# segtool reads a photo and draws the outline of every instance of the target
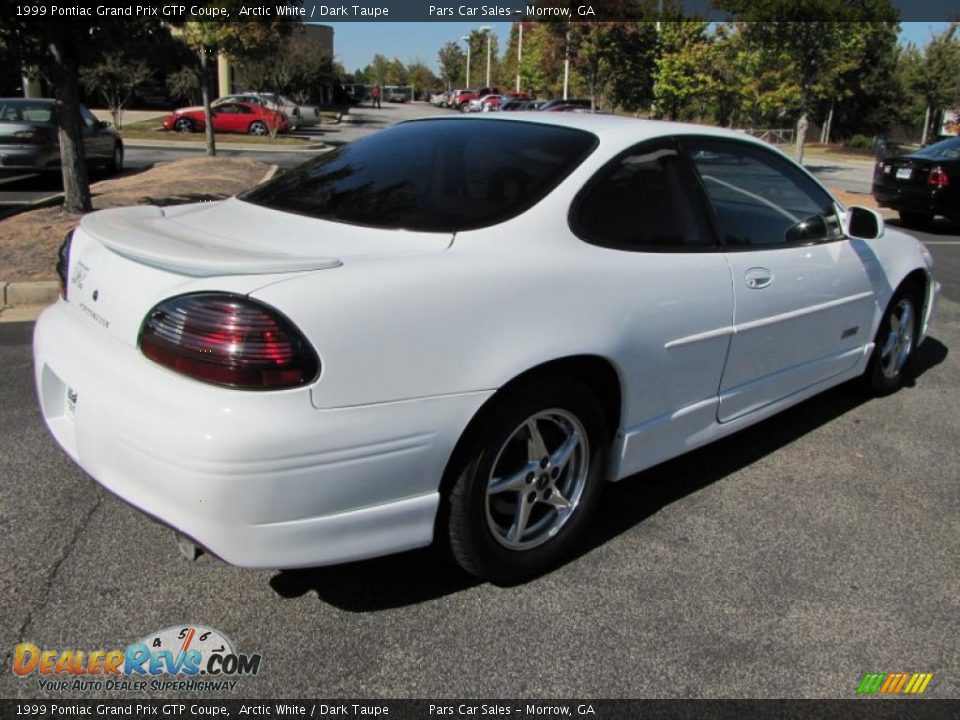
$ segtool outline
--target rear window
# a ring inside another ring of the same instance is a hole
[[[403,123],[344,146],[289,171],[241,195],[240,199],[270,208],[329,220],[380,228],[449,232],[486,227],[516,216],[540,200],[567,176],[594,148],[598,138],[586,131],[549,125],[495,120],[454,119]]]
[[[913,153],[913,156],[933,160],[955,160],[960,159],[960,137],[944,140],[934,144]]]
[[[0,100],[0,121],[5,121],[39,123],[50,123],[55,122],[55,103],[24,100]]]

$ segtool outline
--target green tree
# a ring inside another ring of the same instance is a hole
[[[707,22],[662,22],[661,39],[662,51],[656,62],[656,81],[654,92],[657,112],[672,119],[686,119],[701,118],[710,110],[712,98],[717,88],[717,80],[713,72],[715,54]]]
[[[523,53],[520,69],[521,87],[535,96],[545,96],[552,97],[559,96],[561,92],[565,42],[562,32],[556,32],[556,28],[551,28],[552,23],[528,23],[524,30]]]
[[[924,117],[922,139],[925,143],[942,110],[960,107],[960,44],[957,23],[950,23],[943,31],[935,35],[925,47],[922,53],[912,46],[906,49],[901,60],[900,76],[908,93],[919,99]]]
[[[849,71],[860,56],[863,47],[853,29],[857,24],[872,20],[897,21],[897,13],[889,0],[863,0],[857,3],[849,3],[838,0],[718,0],[718,9],[734,12],[743,23],[739,26],[748,42],[760,52],[764,67],[775,67],[781,72],[785,83],[796,88],[798,103],[796,111],[796,158],[802,162],[805,141],[811,115],[817,106],[836,92],[840,76]]]
[[[383,85],[392,61],[387,59],[384,55],[378,53],[373,56],[370,64],[367,65],[364,71],[368,84],[375,85]]]
[[[399,58],[395,58],[387,67],[384,77],[384,84],[391,85],[404,86],[408,84],[408,75],[406,66]]]
[[[464,83],[464,73],[466,61],[466,55],[460,47],[458,43],[451,41],[446,43],[438,52],[438,58],[441,74],[441,78],[446,85],[448,89]]]
[[[603,92],[609,79],[614,43],[613,23],[578,23],[570,26],[569,37],[569,50],[572,68],[588,92],[591,102],[591,111],[595,111],[599,97]]]
[[[175,99],[183,100],[189,104],[193,104],[197,102],[200,91],[200,80],[195,68],[185,66],[168,75],[166,81],[167,88],[171,96]]]
[[[413,86],[415,96],[418,91],[423,93],[437,87],[440,81],[429,67],[421,59],[415,59],[407,68],[407,75],[408,83]]]
[[[649,107],[653,99],[653,90],[659,41],[654,22],[640,22],[638,23],[618,23],[613,26],[610,35],[610,47],[607,57],[608,67],[607,74],[608,80],[607,91],[611,104],[615,107],[634,112]]]
[[[112,115],[114,124],[118,130],[122,129],[122,116],[124,108],[134,91],[151,77],[152,73],[144,62],[132,60],[121,53],[108,53],[98,64],[80,69],[80,81],[88,92],[99,94],[104,100]]]

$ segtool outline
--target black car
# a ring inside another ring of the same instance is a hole
[[[873,195],[881,207],[888,207],[898,211],[903,222],[908,225],[922,225],[928,223],[936,214],[960,222],[960,137],[947,139],[906,155],[887,158],[877,163],[872,189]]]

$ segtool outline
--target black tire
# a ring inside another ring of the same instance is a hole
[[[122,172],[124,164],[124,149],[121,143],[117,142],[114,147],[113,154],[111,159],[106,166],[107,171],[111,174],[118,174]]]
[[[566,559],[578,542],[595,509],[605,478],[610,436],[607,420],[595,394],[579,380],[559,375],[538,377],[513,388],[488,408],[468,432],[463,448],[448,470],[450,483],[445,502],[446,536],[452,556],[463,569],[479,578],[500,583],[515,583],[538,576]],[[489,494],[495,470],[504,477],[513,477],[521,489],[507,489]],[[531,419],[549,463],[536,467],[534,434],[528,430]],[[526,520],[521,521],[521,505],[527,506]],[[572,448],[561,463],[562,448]],[[576,435],[586,440],[578,445],[573,442]],[[519,536],[509,539],[519,528]]]
[[[864,378],[868,391],[877,396],[889,395],[899,390],[910,376],[924,304],[923,292],[915,286],[907,286],[899,289],[892,298],[881,320],[875,340],[875,347],[865,373]],[[908,321],[903,323],[905,311],[909,313]],[[902,344],[906,340],[906,347]]]
[[[909,227],[921,228],[929,225],[933,218],[931,213],[905,211],[899,211],[899,216],[903,224]]]
[[[182,117],[175,120],[173,127],[176,132],[185,133],[191,133],[196,130],[195,125],[191,119],[186,117]]]
[[[266,123],[262,121],[255,121],[250,124],[248,131],[249,134],[262,137],[269,135],[269,129]]]

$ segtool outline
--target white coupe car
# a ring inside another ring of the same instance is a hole
[[[65,241],[58,266],[65,298],[42,313],[35,330],[36,381],[45,422],[66,453],[107,489],[231,563],[253,567],[298,567],[350,561],[442,542],[467,571],[495,581],[520,581],[558,564],[580,541],[604,485],[715,440],[858,375],[878,394],[901,386],[912,354],[926,334],[938,294],[927,249],[865,208],[844,208],[807,172],[770,146],[739,134],[698,126],[576,114],[522,114],[413,120],[347,144],[226,202],[115,209],[89,214]]]

